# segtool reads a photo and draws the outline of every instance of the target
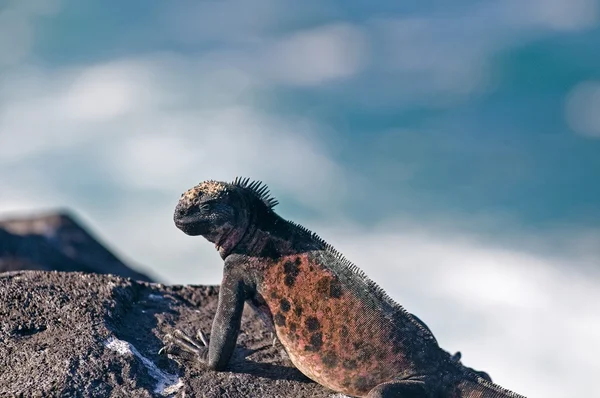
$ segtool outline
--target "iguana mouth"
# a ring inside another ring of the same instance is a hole
[[[176,227],[188,235],[193,236],[201,235],[207,231],[207,225],[201,221],[197,220],[199,219],[193,215],[183,215],[183,216],[176,214],[174,220]]]
[[[179,202],[175,210],[173,217],[174,222],[177,228],[181,230],[188,235],[193,235],[191,236],[200,235],[203,231],[202,224],[204,224],[199,218],[199,213],[194,207],[190,207],[183,204]]]

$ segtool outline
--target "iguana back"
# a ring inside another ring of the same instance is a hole
[[[439,349],[431,333],[417,320],[389,298],[385,293],[353,266],[327,245],[321,250],[313,251],[260,261],[264,277],[256,290],[267,305],[260,306],[273,319],[278,337],[285,348],[295,366],[312,379],[334,390],[357,396],[364,396],[376,385],[397,378],[408,378],[430,373],[448,355]]]

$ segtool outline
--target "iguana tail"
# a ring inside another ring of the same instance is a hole
[[[525,397],[486,380],[474,374],[471,374],[459,382],[454,391],[449,398],[525,398]]]

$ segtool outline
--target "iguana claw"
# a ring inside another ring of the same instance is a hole
[[[190,337],[185,333],[179,329],[175,329],[172,334],[166,334],[164,338],[165,345],[158,351],[159,355],[189,356],[190,353],[197,359],[204,363],[206,360],[208,353],[208,339],[201,330],[198,330],[197,335],[198,341]]]

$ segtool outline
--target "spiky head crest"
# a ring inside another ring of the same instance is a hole
[[[252,181],[248,178],[236,177],[232,183],[232,184],[241,188],[247,189],[255,194],[259,198],[263,201],[264,204],[271,208],[275,207],[279,203],[276,199],[271,196],[269,191],[268,186],[261,181]]]
[[[257,211],[268,212],[279,202],[269,195],[268,187],[260,181],[252,181],[248,178],[237,177],[232,183],[212,180],[205,181],[188,190],[182,194],[175,210],[174,219],[176,226],[188,235],[201,235],[217,245],[222,254],[229,248],[234,247],[243,237],[251,221],[252,213]]]
[[[253,195],[260,200],[269,208],[273,208],[279,203],[278,200],[271,196],[268,186],[261,181],[251,179],[242,177],[237,177],[230,183],[213,180],[207,180],[200,183],[182,194],[180,200],[188,205],[196,204],[204,198],[218,199],[223,197],[237,188],[241,189],[247,193]]]

